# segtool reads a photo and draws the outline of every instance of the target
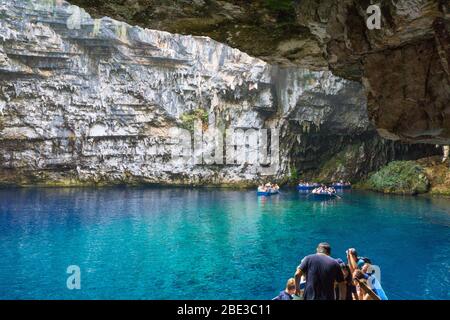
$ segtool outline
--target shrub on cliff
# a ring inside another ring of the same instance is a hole
[[[427,192],[430,184],[423,167],[413,161],[394,161],[370,176],[366,184],[367,188],[377,191],[388,193],[405,194],[418,194]]]
[[[205,110],[201,108],[197,108],[197,109],[183,113],[180,118],[181,122],[181,127],[188,130],[192,132],[194,131],[194,124],[196,120],[200,120],[203,125],[203,129],[207,129],[204,127],[208,125],[208,112]]]
[[[298,184],[299,180],[299,176],[297,168],[293,165],[292,165],[290,169],[290,173],[289,182],[290,183],[295,185]]]

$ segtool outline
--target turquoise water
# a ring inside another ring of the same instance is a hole
[[[361,255],[368,256],[381,267],[383,286],[391,299],[450,299],[450,200],[394,196],[357,192],[345,193],[342,200],[327,202],[314,202],[295,192],[285,192],[267,199],[257,198],[254,191],[194,190],[178,188],[118,188],[114,189],[34,189],[0,190],[0,299],[270,299],[281,290],[303,256],[313,252],[317,242],[328,241],[332,246],[332,256],[344,258],[347,247],[356,247]],[[69,265],[78,265],[81,269],[81,290],[66,289],[66,270]]]

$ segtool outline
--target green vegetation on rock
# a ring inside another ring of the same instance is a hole
[[[361,144],[353,144],[345,147],[342,151],[332,156],[322,165],[319,173],[318,174],[318,180],[327,183],[334,181],[345,180],[351,180],[354,175],[355,170],[359,167],[360,153]]]
[[[180,118],[182,123],[181,127],[188,130],[192,132],[194,131],[194,124],[196,120],[200,120],[204,126],[208,124],[208,112],[202,108],[198,108],[196,109],[182,114]]]
[[[385,193],[404,194],[418,194],[427,192],[430,184],[423,167],[414,161],[393,161],[369,177],[364,186],[369,189]]]
[[[289,182],[293,184],[297,184],[299,180],[299,176],[298,171],[295,166],[291,166],[290,171],[290,173]]]

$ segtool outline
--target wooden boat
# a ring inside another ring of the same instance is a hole
[[[337,190],[337,189],[342,190],[347,189],[351,189],[351,185],[349,184],[333,184],[332,187]]]
[[[257,195],[260,196],[269,196],[279,194],[279,190],[270,190],[268,191],[257,191]]]
[[[297,190],[300,191],[309,191],[314,189],[320,186],[321,185],[316,184],[312,185],[308,185],[300,184],[298,185],[297,186]]]
[[[309,198],[313,200],[328,200],[337,198],[337,195],[334,193],[322,192],[324,193],[312,193],[308,195],[308,199]]]

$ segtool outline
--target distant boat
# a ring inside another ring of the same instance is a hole
[[[279,194],[279,190],[270,190],[268,191],[257,191],[257,195],[260,196],[269,196]]]
[[[330,193],[325,192],[321,193],[312,193],[308,195],[308,198],[315,200],[325,200],[334,199],[338,196],[334,193]]]
[[[301,184],[297,185],[297,190],[302,191],[307,191],[312,190],[320,186],[319,184],[306,185],[304,184]]]
[[[332,186],[333,188],[342,190],[345,189],[351,189],[352,185],[351,187],[351,184],[332,184]]]

